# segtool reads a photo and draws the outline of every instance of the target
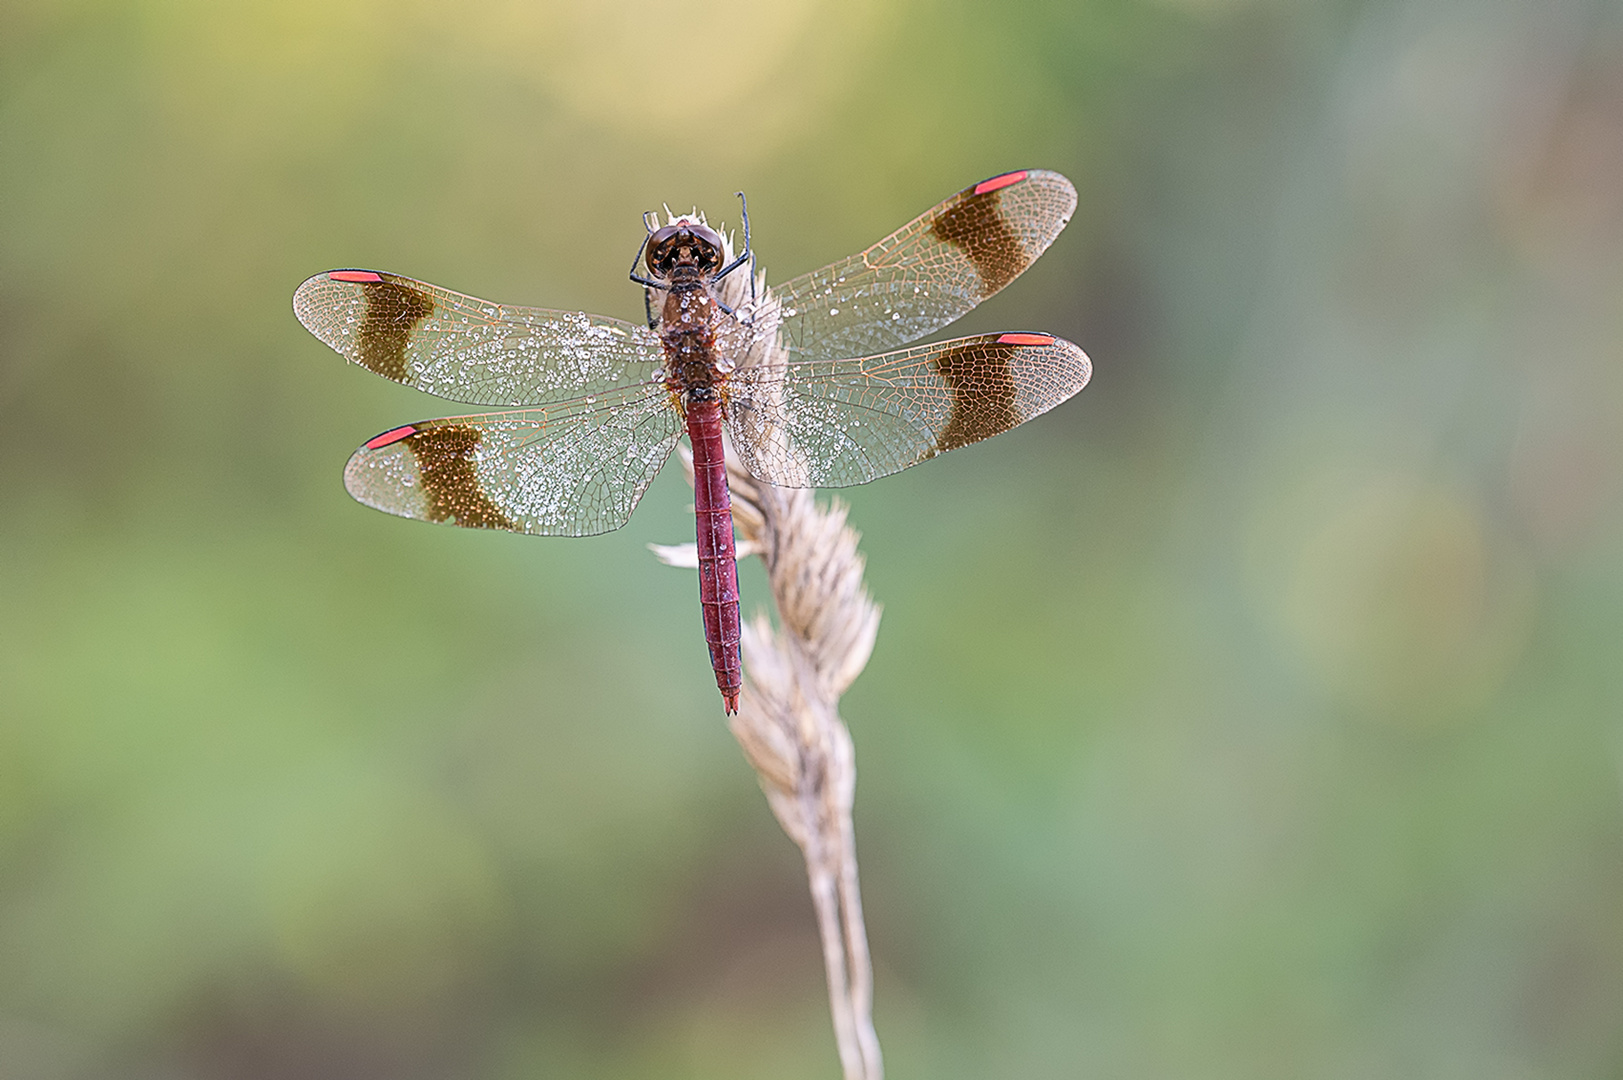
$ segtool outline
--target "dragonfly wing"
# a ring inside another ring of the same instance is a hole
[[[316,274],[294,292],[294,313],[307,329],[345,358],[380,375],[440,397],[469,404],[513,407],[543,404],[607,391],[619,385],[647,382],[663,362],[658,338],[644,326],[594,315],[495,304],[398,275],[370,271],[342,270]]]
[[[969,337],[856,359],[793,361],[735,372],[728,384],[733,443],[745,466],[757,478],[776,485],[792,487],[839,487],[860,484],[1007,430],[1067,400],[1087,385],[1092,365],[1079,346],[1047,334],[1009,333]]]
[[[807,359],[834,359],[877,352],[910,343],[951,323],[1013,280],[1053,242],[1075,211],[1076,190],[1064,176],[1051,171],[1027,170],[993,178],[958,193],[859,254],[773,288],[782,305],[781,340]]]
[[[583,399],[550,407],[432,420],[397,428],[366,442],[350,459],[345,470],[346,489],[361,503],[404,517],[540,535],[585,536],[611,531],[625,524],[646,489],[672,451],[682,431],[682,421],[662,385],[644,385],[589,402]]]

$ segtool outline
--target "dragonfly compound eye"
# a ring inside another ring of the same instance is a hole
[[[680,220],[657,230],[650,236],[647,247],[646,261],[650,271],[667,278],[680,267],[688,266],[704,274],[720,267],[722,246],[721,238],[714,230],[696,222]]]

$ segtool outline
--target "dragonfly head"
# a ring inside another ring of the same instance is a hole
[[[724,248],[721,237],[704,223],[690,218],[682,217],[651,233],[646,246],[646,264],[655,277],[671,282],[704,280],[721,268]]]

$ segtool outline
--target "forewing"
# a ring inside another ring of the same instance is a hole
[[[542,408],[433,420],[405,426],[375,437],[355,452],[345,468],[345,487],[361,503],[404,517],[540,535],[584,536],[606,532],[623,526],[683,431],[680,417],[662,386],[643,386],[591,402],[583,400]]]
[[[441,397],[469,404],[516,407],[542,404],[606,392],[622,384],[647,382],[662,363],[659,339],[644,326],[594,315],[495,304],[398,275],[370,271],[342,270],[318,274],[305,281],[294,294],[294,311],[305,327],[345,358],[380,375]]]
[[[760,480],[787,487],[839,487],[860,484],[1007,430],[1067,400],[1085,386],[1092,371],[1088,358],[1075,344],[1046,334],[1009,333],[971,337],[856,359],[795,362],[737,372],[728,385],[733,443],[747,469]]]
[[[773,288],[782,305],[782,341],[804,358],[829,360],[881,351],[912,342],[951,323],[1013,280],[1050,245],[1069,220],[1076,206],[1076,190],[1064,176],[1050,171],[1030,170],[997,176],[958,193],[863,252]]]

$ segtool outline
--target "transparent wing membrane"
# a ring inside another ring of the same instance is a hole
[[[294,307],[298,319],[317,337],[347,359],[385,377],[447,399],[469,404],[513,407],[543,404],[607,391],[628,383],[644,383],[654,378],[663,361],[659,338],[644,326],[588,314],[499,305],[394,274],[365,271],[332,271],[312,276],[295,292]]]
[[[752,474],[775,485],[836,487],[862,483],[1009,429],[1071,397],[1089,380],[1090,362],[1077,346],[1045,334],[984,335],[913,348],[899,347],[945,326],[1012,281],[1055,240],[1076,206],[1075,189],[1058,173],[1029,170],[995,177],[960,192],[859,254],[777,287],[773,302],[746,313],[743,277],[705,284],[740,312],[687,339],[668,372],[660,336],[644,326],[588,314],[499,305],[394,274],[362,270],[331,270],[308,279],[295,291],[294,311],[310,332],[350,361],[395,381],[451,400],[508,410],[408,424],[367,441],[345,467],[345,484],[357,501],[403,517],[544,535],[592,535],[622,526],[684,431],[681,397],[685,386],[715,386],[722,394],[733,444]]]
[[[402,427],[373,439],[354,453],[345,469],[345,486],[359,502],[402,517],[540,535],[586,536],[611,531],[623,526],[683,432],[683,422],[662,387],[639,386],[545,408],[432,420]]]
[[[1076,206],[1076,190],[1064,176],[1041,169],[996,177],[956,194],[864,251],[773,288],[782,305],[781,341],[803,358],[828,360],[877,352],[907,344],[948,325],[1012,281],[1051,244],[1069,220]]]
[[[730,428],[735,448],[752,475],[773,484],[792,487],[841,487],[863,483],[1009,429],[1067,400],[1086,386],[1092,367],[1082,350],[1070,342],[1044,334],[1011,333],[975,336],[856,359],[795,361],[736,372],[729,383]]]

